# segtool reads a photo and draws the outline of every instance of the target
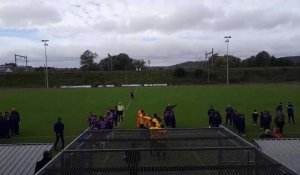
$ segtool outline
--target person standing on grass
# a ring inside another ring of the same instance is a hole
[[[7,138],[6,139],[10,138],[10,125],[9,116],[8,115],[4,115],[3,124],[4,128],[3,129],[3,138]]]
[[[118,115],[117,108],[119,107],[115,106],[114,108],[110,110],[113,117],[113,122],[116,129],[118,126]]]
[[[272,117],[269,111],[267,111],[267,117],[266,115],[267,119],[266,117],[267,121],[267,126],[266,124],[267,128],[268,129],[272,128],[270,126],[272,121]]]
[[[255,108],[253,114],[252,112],[253,125],[256,125],[257,123],[257,121],[259,114],[256,110]]]
[[[247,136],[245,135],[245,131],[246,125],[245,118],[244,114],[240,114],[239,121],[239,128],[238,132],[241,134],[243,135],[241,136]]]
[[[264,117],[264,113],[262,111],[260,114],[260,118],[259,116],[260,120],[260,129],[263,129],[264,127],[264,119],[263,121]]]
[[[285,124],[285,118],[283,114],[277,114],[277,116],[275,118],[274,123],[275,123],[277,128],[278,128],[281,133],[283,132],[283,128]]]
[[[54,145],[54,149],[57,150],[57,146],[59,139],[61,139],[62,145],[62,149],[64,149],[64,125],[61,121],[61,118],[58,118],[58,120],[54,125],[54,129],[56,136],[56,140]]]
[[[133,88],[130,92],[131,101],[132,100],[134,100],[134,92]]]
[[[166,114],[165,123],[168,128],[176,128],[176,120],[174,115],[172,111],[168,111]]]
[[[233,124],[233,129],[234,127],[237,131],[239,126],[238,120],[239,122],[240,113],[236,110],[234,110],[233,119],[232,118]]]
[[[14,133],[12,134],[16,135],[19,135],[19,130],[20,116],[19,112],[14,108],[12,108],[12,110],[10,114],[10,115],[12,119],[12,125],[13,131]]]
[[[123,102],[119,102],[119,104],[117,106],[117,111],[119,122],[122,121],[123,121],[123,115],[125,108],[123,104],[121,103]]]
[[[88,117],[89,127],[93,126],[92,125],[93,120],[94,118],[94,114],[91,112],[90,112]]]
[[[214,118],[213,124],[214,122],[214,127],[219,127],[222,123],[222,119],[221,115],[219,111],[216,111]]]
[[[215,112],[214,108],[212,107],[214,106],[211,106],[207,113],[208,113],[209,123],[209,128],[212,127],[213,127],[213,123]]]
[[[294,125],[295,124],[294,117],[294,109],[295,109],[292,103],[290,102],[288,102],[287,109],[288,117],[289,121],[289,125],[290,123],[291,118]]]
[[[166,108],[165,107],[164,116],[165,118],[168,112],[172,112],[174,115],[175,117],[175,115],[173,111],[173,107],[174,108],[178,105],[174,105],[168,104]]]
[[[234,111],[232,107],[229,105],[228,105],[225,110],[226,112],[226,126],[228,122],[229,119],[229,124],[232,125],[232,120]]]
[[[4,123],[5,125],[4,118],[1,112],[0,113],[0,138],[1,140],[4,136],[4,130],[5,126]]]
[[[277,114],[281,114],[282,112],[282,108],[283,110],[282,105],[282,103],[280,102],[276,108],[276,112]]]

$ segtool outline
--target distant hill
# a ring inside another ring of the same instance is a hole
[[[300,62],[300,56],[290,56],[286,57],[279,57],[282,59],[286,59],[290,60],[294,62]]]
[[[179,67],[189,69],[194,69],[204,67],[204,65],[207,63],[203,61],[187,61],[189,62],[185,62],[170,66],[168,67],[172,68]]]

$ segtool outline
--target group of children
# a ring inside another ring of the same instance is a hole
[[[244,136],[245,136],[245,126],[246,128],[245,119],[245,115],[235,110],[229,105],[225,108],[226,116],[226,123],[225,121],[226,126],[229,122],[229,125],[231,125],[236,129],[238,133]],[[209,127],[219,127],[221,124],[222,126],[222,119],[221,115],[219,111],[214,109],[213,106],[211,106],[208,111],[209,123]]]
[[[175,115],[173,109],[174,108],[177,106],[175,105],[168,104],[164,112],[164,114],[163,119],[164,123],[163,125],[162,119],[156,114],[158,113],[154,113],[153,117],[150,117],[148,113],[147,113],[142,109],[137,111],[137,123],[136,127],[138,128],[145,129],[150,129],[154,127],[159,128],[165,128],[163,127],[172,128],[176,128],[176,122]]]
[[[272,117],[269,111],[265,111],[260,113],[260,116],[256,110],[255,109],[252,115],[253,120],[253,124],[256,125],[257,124],[258,116],[259,118],[260,124],[260,128],[265,130],[264,134],[261,135],[260,138],[282,138],[283,136],[283,129],[286,123],[285,120],[286,118],[283,112],[283,106],[281,102],[277,105],[276,110],[276,118],[275,116],[274,121],[276,128],[275,126],[272,133],[271,129]],[[292,103],[288,101],[287,110],[288,122],[291,123],[295,124],[294,115],[294,109],[295,109]]]
[[[90,113],[88,117],[88,119],[89,127],[93,130],[106,129],[110,129],[117,128],[119,123],[123,120],[123,115],[125,108],[124,106],[120,101],[119,104],[113,108],[108,109],[108,110],[105,115],[100,115],[99,117],[91,112]]]
[[[14,108],[12,108],[11,112],[5,112],[3,115],[0,111],[0,139],[6,139],[10,138],[10,137],[15,135],[19,135],[19,129],[20,115],[18,111]]]
[[[285,116],[283,112],[283,108],[282,103],[278,103],[280,104],[276,107],[276,116],[273,121],[271,113],[268,111],[266,111],[259,113],[255,108],[252,114],[252,117],[253,125],[257,125],[259,119],[260,124],[260,128],[265,130],[266,131],[262,136],[263,138],[266,134],[271,132],[273,137],[280,138],[283,136],[283,130],[285,123]],[[238,111],[233,109],[229,104],[225,109],[226,115],[226,120],[225,124],[228,125],[227,124],[231,125],[236,129],[238,133],[244,136],[245,136],[246,123],[245,116],[243,113],[238,112]],[[214,109],[212,105],[208,111],[209,123],[209,127],[219,127],[222,123],[222,119],[221,115],[219,111]],[[294,107],[293,105],[290,101],[287,106],[287,114],[289,123],[291,123],[295,124],[294,117]],[[276,126],[273,131],[273,134],[271,131],[271,125],[272,121],[274,122]]]

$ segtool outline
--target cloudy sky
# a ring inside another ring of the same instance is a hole
[[[41,39],[50,39],[47,49],[48,57],[48,66],[65,67],[79,67],[79,56],[88,49],[99,54],[98,61],[110,54],[128,53],[131,58],[150,60],[152,65],[170,65],[186,61],[203,60],[205,51],[210,51],[212,47],[220,55],[226,54],[226,45],[224,38],[225,34],[233,36],[229,43],[229,53],[239,57],[243,59],[256,54],[260,51],[265,50],[276,57],[300,55],[300,0],[138,0],[53,0],[49,1],[39,0],[0,0],[0,63],[13,62],[15,54],[28,56],[30,66],[41,66],[45,65],[44,48]]]

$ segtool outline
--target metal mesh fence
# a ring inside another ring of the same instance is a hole
[[[111,174],[115,175],[124,174],[128,174],[132,175],[139,174],[144,175],[151,174],[170,174],[174,175],[181,174],[275,174],[294,174],[286,168],[268,157],[252,145],[232,133],[224,128],[204,128],[200,129],[171,129],[149,130],[109,130],[87,131],[70,145],[46,167],[39,174],[104,174]]]

